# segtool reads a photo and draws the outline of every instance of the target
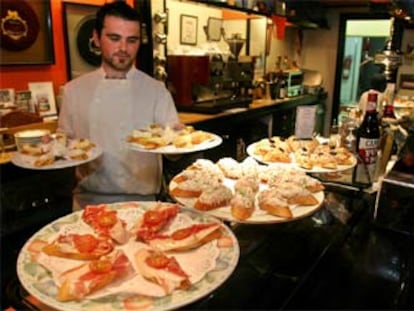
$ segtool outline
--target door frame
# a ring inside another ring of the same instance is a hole
[[[387,13],[365,13],[344,13],[340,14],[340,19],[338,31],[337,59],[336,64],[334,85],[332,110],[330,124],[332,125],[334,121],[338,119],[340,108],[341,77],[343,69],[345,52],[344,50],[345,46],[346,30],[347,21],[352,20],[369,20],[386,19],[390,19],[391,15]]]

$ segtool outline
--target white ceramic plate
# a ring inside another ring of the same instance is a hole
[[[96,145],[95,147],[88,151],[88,159],[84,160],[80,160],[62,159],[56,160],[53,164],[49,165],[41,166],[34,166],[33,164],[36,158],[35,156],[26,155],[19,152],[14,152],[12,155],[11,160],[14,165],[27,169],[40,170],[47,170],[60,169],[77,166],[94,160],[99,157],[102,153],[102,149]]]
[[[142,294],[132,293],[128,284],[117,285],[111,289],[106,288],[96,292],[92,298],[80,301],[60,302],[55,299],[57,289],[51,273],[34,259],[34,253],[31,247],[35,241],[40,240],[50,241],[61,232],[74,232],[78,233],[83,231],[82,226],[85,225],[81,219],[81,210],[65,216],[56,220],[42,228],[29,239],[20,251],[17,262],[17,273],[20,281],[28,292],[43,303],[56,309],[72,311],[81,310],[105,310],[112,311],[125,309],[126,304],[135,305],[146,306],[145,310],[165,310],[176,309],[200,299],[216,289],[228,279],[233,272],[238,262],[240,251],[238,241],[232,232],[227,226],[220,222],[223,232],[220,245],[217,241],[213,241],[203,246],[207,249],[202,252],[205,256],[200,259],[195,257],[195,260],[216,260],[214,266],[198,281],[186,290],[176,290],[169,295],[156,297],[156,296],[145,295],[141,293],[149,293],[150,287],[146,285],[142,288],[132,287],[132,291],[137,290]],[[108,206],[118,211],[118,216],[127,223],[127,228],[131,228],[137,219],[148,209],[152,207],[159,202],[124,202],[111,204]],[[183,207],[179,213],[180,217],[195,223],[219,222],[215,218]],[[194,260],[194,253],[199,254],[199,249],[182,253],[174,256],[182,256],[182,260]],[[127,253],[127,249],[137,247],[135,243],[139,243],[132,239],[125,245],[116,247],[121,248]],[[216,253],[215,257],[209,256],[212,251]],[[154,284],[150,286],[158,286]]]
[[[127,144],[130,149],[142,152],[154,153],[163,154],[182,154],[200,151],[207,150],[219,146],[222,142],[222,138],[216,134],[210,133],[214,137],[211,139],[206,141],[199,144],[195,145],[191,148],[178,148],[173,145],[164,146],[159,148],[153,149],[145,149],[141,144],[127,142]]]
[[[353,167],[357,164],[357,160],[354,155],[353,157],[352,155],[352,164],[348,165],[338,165],[336,169],[330,169],[317,166],[315,166],[311,169],[306,169],[300,166],[296,163],[293,155],[291,153],[290,157],[292,162],[290,163],[282,163],[265,161],[261,156],[254,153],[256,143],[253,143],[248,146],[246,150],[248,155],[260,162],[260,163],[276,165],[284,167],[291,167],[310,173],[319,173],[338,172],[343,171],[349,169]]]
[[[294,221],[312,214],[320,208],[324,200],[324,192],[322,191],[313,194],[319,203],[317,205],[305,206],[289,205],[293,216],[292,218],[286,218],[274,216],[267,213],[259,208],[257,202],[257,194],[256,197],[256,207],[251,217],[243,221],[237,220],[232,216],[230,206],[226,206],[208,211],[204,212],[210,215],[226,221],[236,222],[241,223],[256,224],[279,223]],[[194,207],[197,198],[193,198],[173,197],[176,201],[186,206]],[[234,185],[235,181],[227,178],[224,179],[224,184],[234,191]],[[173,189],[178,185],[173,181],[171,181],[169,187],[170,192]],[[260,184],[260,191],[267,188],[268,186],[264,184]]]

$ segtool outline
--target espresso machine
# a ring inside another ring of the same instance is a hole
[[[239,54],[245,42],[240,35],[236,34],[226,40],[232,54],[227,59],[221,54],[217,53],[209,55],[198,56],[178,55],[172,55],[168,56],[169,88],[174,98],[178,110],[205,113],[219,113],[227,109],[242,107],[248,107],[252,100],[251,91],[253,86],[254,70],[254,63],[250,57],[239,58]]]

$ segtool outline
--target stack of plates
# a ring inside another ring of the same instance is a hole
[[[50,131],[45,129],[34,129],[32,130],[28,130],[17,132],[14,136],[16,145],[18,150],[20,150],[21,146],[25,144],[36,144],[40,142],[42,137],[50,134]]]

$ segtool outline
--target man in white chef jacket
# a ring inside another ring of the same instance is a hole
[[[94,204],[136,200],[154,200],[160,191],[162,179],[162,157],[158,154],[138,152],[125,147],[125,138],[135,129],[144,128],[153,123],[172,126],[179,125],[178,115],[171,95],[163,84],[135,68],[135,60],[140,44],[140,20],[137,11],[122,1],[104,4],[97,13],[97,18],[93,36],[94,42],[102,51],[102,64],[100,68],[65,84],[57,131],[62,131],[72,138],[88,138],[103,150],[103,154],[98,159],[77,168],[78,185],[74,192],[74,210],[83,208],[88,204]]]

